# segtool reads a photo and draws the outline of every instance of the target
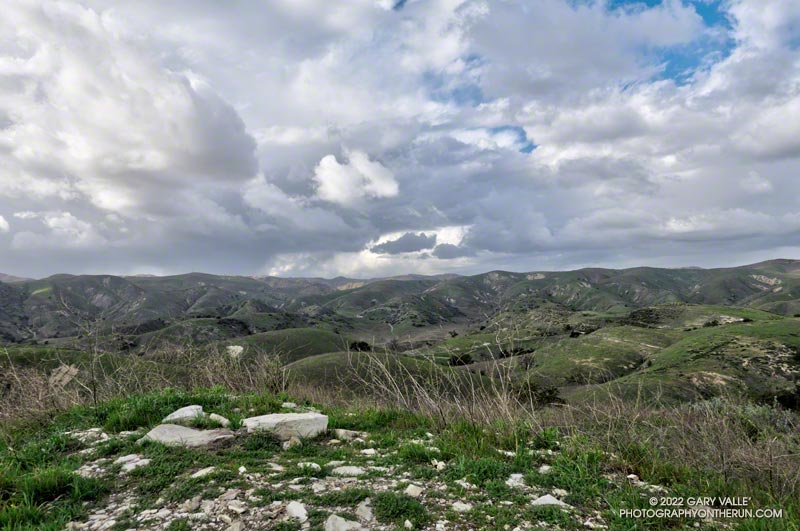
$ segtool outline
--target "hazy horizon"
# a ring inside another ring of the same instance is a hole
[[[291,279],[302,279],[319,278],[325,280],[333,280],[337,278],[343,278],[356,281],[395,277],[412,276],[439,276],[446,275],[469,276],[492,272],[503,272],[520,274],[541,272],[546,273],[555,273],[575,271],[585,269],[599,269],[620,270],[640,268],[667,269],[696,269],[709,270],[744,267],[765,262],[789,260],[794,261],[800,261],[800,258],[788,258],[778,257],[754,262],[738,263],[721,266],[712,266],[708,267],[692,265],[678,266],[665,266],[637,265],[621,267],[610,267],[590,265],[567,269],[521,269],[517,270],[505,269],[497,269],[476,271],[463,273],[440,273],[422,274],[410,272],[391,275],[372,277],[348,277],[343,275],[333,276],[301,276],[279,275],[245,274],[215,273],[199,270],[190,270],[165,274],[141,273],[128,274],[102,271],[87,273],[75,273],[61,272],[39,277],[27,277],[0,271],[0,276],[7,275],[25,280],[37,280],[60,274],[76,276],[86,275],[95,276],[144,277],[164,277],[197,274],[204,274],[216,276],[255,277],[269,277]]]
[[[800,2],[793,0],[359,0],[345,3],[305,0],[254,2],[71,0],[11,0],[4,4],[0,43],[0,272],[23,277],[43,277],[58,273],[174,274],[192,269],[217,274],[370,278],[396,275],[578,269],[582,267],[720,267],[800,254]]]

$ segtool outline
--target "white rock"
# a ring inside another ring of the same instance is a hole
[[[539,475],[540,474],[549,474],[553,468],[549,465],[541,465],[538,470]]]
[[[138,468],[148,465],[151,461],[150,459],[140,459],[138,461],[126,464],[122,466],[122,472],[127,473]]]
[[[283,402],[281,405],[282,408],[289,409],[297,409],[298,407],[299,406],[295,403],[291,402]]]
[[[374,456],[378,453],[377,452],[375,449],[371,448],[368,448],[367,449],[363,449],[360,453],[367,456]]]
[[[228,509],[238,514],[242,514],[247,511],[247,505],[242,501],[236,500],[232,500],[227,504]]]
[[[122,465],[121,469],[122,473],[127,473],[138,468],[148,465],[151,461],[137,454],[132,454],[120,457],[114,461],[114,464]]]
[[[551,495],[547,494],[536,499],[531,502],[531,505],[536,506],[559,506],[563,507],[570,508],[571,506],[560,500],[559,500]]]
[[[523,474],[516,473],[511,475],[506,481],[506,485],[512,488],[520,488],[525,487],[524,479],[523,478]]]
[[[171,424],[161,424],[148,432],[140,441],[150,440],[172,446],[199,447],[206,446],[229,439],[234,437],[234,433],[227,429],[205,430],[198,430],[182,426]]]
[[[364,528],[357,522],[346,520],[336,515],[332,515],[325,521],[324,531],[352,531],[361,530]]]
[[[452,509],[457,512],[461,513],[471,511],[473,507],[472,504],[471,504],[458,501],[452,504]]]
[[[360,467],[356,466],[342,466],[334,468],[331,472],[332,474],[337,476],[352,477],[360,476],[366,473],[364,469]]]
[[[161,423],[177,423],[186,422],[205,417],[205,414],[201,405],[191,405],[178,409],[163,419]]]
[[[244,531],[244,525],[242,521],[238,521],[233,522],[226,530],[227,531]]]
[[[319,464],[311,462],[300,462],[297,466],[301,469],[310,469],[314,471],[320,471],[322,467]]]
[[[238,469],[238,474],[242,475],[246,473],[247,471],[246,467],[242,466],[241,465]]]
[[[181,511],[189,513],[193,513],[200,508],[202,497],[199,495],[185,501],[180,507]]]
[[[296,413],[274,414],[247,418],[242,421],[248,432],[261,431],[268,431],[274,434],[282,440],[288,440],[294,437],[310,438],[319,435],[327,429],[328,417],[318,413],[308,412],[310,413]]]
[[[409,484],[405,490],[405,494],[411,497],[416,498],[420,497],[425,489],[417,485]]]
[[[283,442],[282,445],[283,450],[288,450],[294,447],[298,446],[302,444],[302,441],[297,437],[292,437],[288,440]]]
[[[558,488],[554,488],[556,489],[553,489],[553,495],[560,497],[564,497],[568,495],[569,494],[567,490],[562,489]]]
[[[241,492],[241,490],[232,488],[227,490],[226,492],[219,496],[218,500],[228,501],[236,499]]]
[[[413,524],[410,520],[406,519],[404,523],[404,528],[409,529],[413,529]]]
[[[343,429],[334,429],[334,436],[338,439],[348,441],[352,441],[358,438],[365,439],[369,437],[369,433]]]
[[[189,477],[194,478],[201,478],[206,476],[212,473],[216,470],[216,467],[212,466],[210,466],[205,468],[201,469],[194,473]]]
[[[229,357],[233,359],[239,359],[244,351],[244,347],[239,345],[232,345],[226,347],[226,352]]]
[[[367,498],[360,503],[357,507],[355,511],[356,516],[363,522],[368,523],[372,521],[374,517],[373,512],[371,506],[371,499]]]
[[[227,428],[231,425],[230,420],[223,416],[213,413],[208,416],[209,420],[216,422],[222,426],[222,427]]]
[[[307,522],[308,518],[307,511],[304,505],[296,501],[291,501],[286,508],[286,513],[288,517],[297,520],[301,523]]]

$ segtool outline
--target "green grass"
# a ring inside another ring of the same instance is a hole
[[[286,364],[321,354],[343,350],[349,343],[347,338],[330,331],[318,328],[311,328],[305,327],[271,331],[232,339],[219,343],[223,346],[234,345],[244,346],[245,350],[243,354],[245,360],[259,353],[277,353]]]
[[[283,452],[278,441],[266,434],[243,435],[226,447],[210,450],[173,448],[150,442],[138,445],[135,438],[114,438],[98,445],[95,458],[140,453],[152,462],[118,479],[114,470],[108,478],[86,480],[73,473],[87,459],[76,453],[83,445],[60,431],[95,426],[125,413],[143,422],[158,421],[165,411],[195,402],[222,411],[247,408],[277,409],[286,396],[239,394],[235,397],[218,388],[187,393],[171,390],[100,404],[98,408],[76,408],[53,417],[53,423],[33,431],[29,425],[3,425],[0,449],[0,530],[62,529],[65,523],[84,516],[111,491],[123,488],[137,494],[137,510],[154,507],[157,497],[176,504],[197,495],[212,499],[229,488],[248,489],[248,482],[235,470],[243,464],[251,472],[267,474],[277,483],[301,478],[302,491],[264,488],[255,492],[260,505],[295,499],[307,505],[313,530],[321,527],[331,512],[352,520],[355,507],[369,497],[376,518],[383,524],[401,527],[408,518],[417,529],[444,517],[462,528],[501,530],[524,521],[569,530],[583,529],[585,516],[599,514],[610,529],[676,530],[692,522],[672,520],[631,521],[616,516],[620,508],[646,508],[648,491],[633,485],[624,477],[631,472],[677,496],[751,496],[755,507],[782,507],[788,516],[779,522],[740,522],[735,530],[798,529],[800,505],[795,497],[775,494],[763,479],[746,480],[713,469],[692,467],[660,445],[648,442],[664,431],[676,430],[667,417],[655,416],[637,426],[642,432],[613,434],[626,445],[601,436],[608,426],[547,427],[507,421],[482,426],[462,419],[441,426],[416,412],[387,408],[354,409],[343,407],[329,409],[330,427],[369,431],[369,445],[379,449],[379,456],[368,458],[360,455],[361,443],[329,447],[327,435]],[[766,406],[737,406],[711,401],[703,406],[743,427],[749,441],[784,437],[800,446],[793,431],[797,416]],[[332,459],[363,467],[370,460],[376,465],[393,467],[390,476],[424,484],[426,493],[418,500],[402,493],[406,480],[389,490],[375,489],[370,482],[383,475],[374,469],[350,487],[313,494],[309,488],[312,478],[324,478],[328,471],[325,465]],[[567,494],[557,496],[576,508],[571,512],[549,507],[530,507],[531,494],[505,484],[510,474],[522,474],[525,482],[539,493],[563,489]],[[474,510],[457,514],[449,508],[455,499],[471,502]],[[209,465],[217,468],[208,477],[193,479],[190,474]],[[324,466],[319,473],[297,466],[307,460]],[[272,473],[267,464],[274,461],[286,467],[285,472]],[[181,530],[192,523],[178,519],[169,528]],[[427,484],[433,480],[447,486],[441,493]],[[435,459],[446,463],[445,469],[437,472],[431,463]],[[547,475],[537,472],[543,463],[552,467]],[[467,489],[458,484],[462,479],[477,487]]]
[[[409,496],[392,492],[382,492],[375,496],[373,503],[373,509],[375,516],[380,522],[397,524],[402,526],[405,521],[409,520],[414,526],[418,528],[427,524],[430,519],[428,512],[422,504],[417,500]]]

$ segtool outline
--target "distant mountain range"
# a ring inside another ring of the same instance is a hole
[[[562,272],[542,271],[523,273],[496,271],[470,276],[445,275],[437,276],[410,275],[365,280],[342,278],[335,279],[222,276],[198,273],[170,276],[55,275],[38,281],[0,275],[0,339],[11,342],[79,336],[87,324],[102,322],[103,326],[120,330],[156,330],[187,319],[238,319],[252,334],[264,331],[257,323],[268,321],[266,328],[275,328],[274,320],[313,325],[326,322],[329,327],[366,333],[408,332],[425,327],[477,322],[502,311],[521,312],[546,305],[573,311],[620,311],[674,302],[750,307],[784,315],[800,314],[800,261],[780,259],[739,267],[711,269],[669,269],[645,267],[614,269],[591,268]]]

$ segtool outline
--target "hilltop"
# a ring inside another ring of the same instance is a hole
[[[800,458],[800,261],[778,260],[747,266],[713,270],[640,268],[518,273],[497,271],[479,275],[353,280],[255,278],[193,274],[166,277],[57,276],[0,285],[0,530],[197,530],[498,529],[798,529]],[[784,509],[780,519],[622,517],[621,509],[646,509],[652,495],[673,497],[750,496],[757,507]],[[326,416],[326,427],[290,441],[270,431],[253,433],[253,417],[300,412]],[[207,446],[186,448],[155,437],[176,430],[180,440],[209,441]],[[182,427],[170,427],[180,409],[205,412]]]

